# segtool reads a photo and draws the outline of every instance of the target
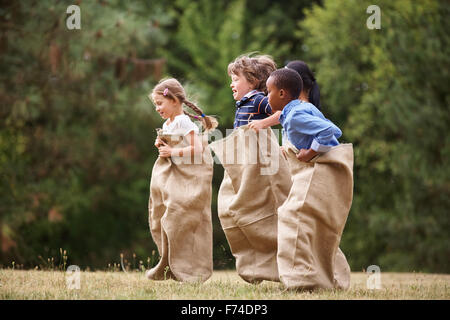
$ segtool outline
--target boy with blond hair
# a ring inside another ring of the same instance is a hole
[[[236,113],[233,132],[223,139],[214,142],[209,145],[221,162],[225,170],[223,179],[218,194],[218,216],[233,255],[236,260],[236,270],[240,277],[249,283],[258,283],[264,280],[279,281],[277,262],[277,208],[285,201],[289,191],[291,183],[288,169],[280,150],[278,140],[271,129],[263,129],[256,133],[246,125],[253,119],[263,119],[269,117],[272,112],[266,96],[266,87],[265,82],[276,66],[271,57],[265,55],[253,56],[244,55],[237,58],[228,65],[228,73],[231,77],[231,87],[236,104]],[[235,156],[241,159],[252,159],[257,161],[235,161]],[[268,167],[273,168],[275,163],[278,170],[267,172]]]
[[[230,86],[233,93],[233,97],[236,101],[236,111],[235,115],[234,128],[249,124],[253,120],[261,120],[267,118],[272,114],[272,110],[269,104],[266,96],[267,92],[266,85],[266,81],[272,72],[276,70],[276,64],[270,56],[266,55],[257,55],[252,57],[249,55],[241,55],[228,65],[228,74],[231,78],[231,82]]]

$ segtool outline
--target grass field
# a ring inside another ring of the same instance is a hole
[[[145,299],[190,299],[197,300],[216,299],[220,300],[233,299],[245,300],[262,299],[396,299],[450,299],[450,275],[414,273],[381,273],[382,290],[368,290],[366,286],[367,274],[363,273],[352,273],[351,286],[348,291],[326,290],[321,290],[313,292],[297,292],[284,290],[281,284],[272,282],[263,282],[257,285],[249,284],[240,279],[235,271],[215,271],[212,277],[205,283],[181,283],[173,280],[161,281],[152,281],[145,278],[144,273],[134,272],[127,273],[121,272],[80,272],[80,290],[68,290],[66,284],[66,273],[59,271],[31,271],[4,269],[0,269],[0,300],[11,299]]]

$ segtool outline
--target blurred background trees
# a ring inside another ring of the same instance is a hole
[[[158,8],[136,3],[131,5],[122,1],[89,1],[81,3],[81,30],[67,30],[65,21],[68,2],[36,1],[25,3],[10,1],[1,11],[2,36],[0,97],[1,101],[0,159],[1,181],[1,263],[6,264],[12,260],[32,266],[53,257],[59,256],[59,248],[66,249],[72,262],[91,267],[104,266],[132,248],[138,254],[146,257],[152,245],[146,229],[145,209],[147,205],[148,182],[151,166],[157,155],[151,147],[155,138],[154,129],[159,123],[146,96],[153,82],[163,75],[164,60],[155,52],[168,41],[162,27],[171,20],[167,17],[158,18]]]
[[[59,255],[60,247],[68,251],[69,263],[92,268],[100,268],[136,253],[138,260],[157,262],[152,253],[156,248],[148,232],[147,207],[150,173],[158,152],[154,147],[155,129],[163,124],[146,95],[161,77],[174,76],[184,83],[190,97],[197,101],[207,114],[217,115],[222,132],[233,125],[234,107],[226,67],[238,55],[255,51],[273,56],[280,68],[293,59],[305,60],[315,72],[321,91],[321,99],[326,115],[344,130],[343,142],[352,142],[355,149],[355,190],[353,203],[341,244],[353,270],[361,270],[372,264],[378,264],[383,271],[408,271],[449,272],[450,243],[449,239],[450,175],[446,160],[450,152],[449,123],[449,3],[444,1],[377,1],[381,11],[381,30],[371,30],[366,27],[368,1],[251,1],[119,1],[31,1],[24,3],[6,0],[0,8],[0,265],[7,266],[13,261],[32,267]],[[223,170],[221,165],[215,165],[213,184],[214,268],[231,268],[234,262],[217,218],[216,201]],[[66,25],[66,7],[77,3],[81,9],[81,30],[67,30]]]
[[[308,49],[304,57],[317,71],[324,107],[343,130],[343,139],[355,145],[355,192],[353,204],[341,245],[355,269],[367,264],[369,260],[383,268],[391,270],[418,270],[440,272],[450,272],[449,214],[450,202],[450,168],[447,161],[450,150],[449,77],[450,58],[449,53],[449,22],[450,4],[444,1],[428,1],[414,2],[404,1],[377,1],[381,11],[381,29],[370,30],[365,27],[366,15],[361,14],[362,9],[370,5],[370,1],[325,1],[325,7],[315,7],[307,12],[305,19],[299,23],[299,31]]]

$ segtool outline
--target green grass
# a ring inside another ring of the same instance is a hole
[[[181,283],[173,280],[161,281],[147,280],[142,272],[81,272],[81,285],[79,290],[68,290],[66,284],[66,273],[59,271],[49,271],[0,269],[0,299],[116,299],[192,299],[196,300],[215,299],[223,300],[228,299],[241,299],[245,300],[264,299],[450,299],[450,275],[414,273],[381,273],[382,290],[367,290],[366,285],[367,275],[363,273],[352,273],[351,286],[348,291],[328,290],[320,290],[312,292],[304,292],[286,291],[280,283],[266,282],[256,285],[249,284],[240,279],[235,271],[215,271],[212,277],[205,283]]]

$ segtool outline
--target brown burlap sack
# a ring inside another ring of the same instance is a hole
[[[257,134],[246,126],[242,126],[224,139],[211,143],[210,146],[222,164],[225,170],[223,179],[218,194],[218,213],[221,224],[235,259],[237,272],[245,281],[253,283],[264,280],[279,281],[276,258],[277,242],[277,209],[285,201],[290,189],[291,181],[287,163],[280,151],[278,140],[271,129],[260,130]]]
[[[353,190],[353,151],[352,144],[341,144],[308,162],[299,161],[296,157],[297,150],[288,140],[284,146],[292,177],[293,184],[287,200],[278,210],[278,265],[281,282],[288,288],[304,289],[327,288],[347,289],[350,284],[350,268],[344,255],[339,247],[341,237],[352,202]]]
[[[152,237],[156,244],[161,258],[158,264],[146,274],[148,278],[156,280],[171,278],[181,281],[205,281],[211,276],[213,267],[212,252],[211,190],[213,167],[213,161],[205,137],[201,137],[205,148],[203,153],[191,156],[164,158],[158,157],[153,167],[150,186],[149,209],[149,223]],[[183,136],[157,134],[172,147],[184,147],[189,144]]]

